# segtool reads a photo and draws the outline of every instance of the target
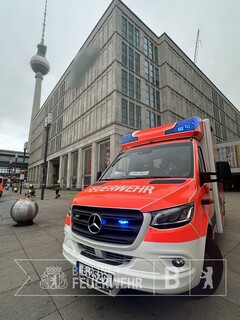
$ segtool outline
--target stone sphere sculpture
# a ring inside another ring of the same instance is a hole
[[[32,224],[34,219],[38,212],[38,205],[36,201],[28,198],[18,199],[11,207],[10,214],[12,219],[19,224]]]

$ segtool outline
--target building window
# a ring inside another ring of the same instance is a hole
[[[127,65],[127,45],[126,44],[122,42],[122,63],[125,65]]]
[[[132,24],[130,23],[128,23],[128,29],[129,35],[128,33],[129,42],[132,44],[134,44],[134,28]]]
[[[154,84],[154,67],[151,63],[150,66],[150,82]]]
[[[102,171],[102,172],[107,168],[110,163],[110,140],[99,143],[98,148],[98,160],[99,158],[98,167],[98,171]]]
[[[157,65],[159,61],[158,58],[158,47],[156,46],[154,46],[154,54],[155,58],[155,62]]]
[[[129,96],[132,98],[134,98],[134,76],[130,74],[129,75]]]
[[[136,73],[140,74],[140,56],[136,51],[135,53],[135,69]]]
[[[122,123],[126,125],[128,124],[128,113],[127,100],[123,99],[122,100]]]
[[[151,113],[151,127],[156,127],[156,114],[155,113]]]
[[[156,100],[157,110],[160,111],[160,92],[156,90]]]
[[[155,108],[155,90],[152,88],[150,88],[150,106],[153,108]]]
[[[149,48],[148,42],[148,38],[144,37],[144,53],[147,57],[148,56]]]
[[[161,124],[161,119],[160,115],[157,115],[157,126],[160,126]]]
[[[127,19],[123,17],[122,18],[122,36],[125,38],[127,38]]]
[[[127,72],[124,70],[122,70],[122,93],[127,95],[128,93],[128,89],[127,80],[128,82],[127,77]]]
[[[217,106],[213,105],[214,118],[218,121],[220,120],[219,114],[219,110]]]
[[[57,136],[56,139],[56,151],[57,151],[61,150],[62,146],[61,141],[62,143],[62,134],[61,134]]]
[[[145,88],[145,102],[149,107],[150,105],[150,88],[146,83]]]
[[[138,29],[136,27],[135,30],[135,46],[136,48],[140,48],[140,34]]]
[[[133,70],[134,70],[134,52],[132,48],[129,48],[129,68]]]
[[[137,129],[141,129],[141,108],[140,106],[136,106],[136,127]]]
[[[129,103],[129,125],[133,127],[135,126],[135,113],[134,104],[130,102]]]
[[[222,133],[224,142],[225,141],[229,140],[228,139],[227,131],[225,127],[222,127]]]
[[[149,79],[149,63],[146,59],[145,61],[145,77],[148,81]]]
[[[155,74],[156,86],[159,86],[160,85],[159,80],[159,69],[157,68],[155,68]]]
[[[153,48],[154,46],[152,42],[150,40],[149,42],[149,57],[152,61],[153,59]]]
[[[141,129],[141,107],[139,106],[135,106],[134,103],[130,102],[128,104],[128,101],[124,99],[122,99],[122,123],[129,126],[134,127],[138,129]]]
[[[218,97],[217,93],[213,90],[212,91],[212,100],[215,105],[218,106]]]
[[[158,64],[158,47],[154,45],[153,41],[148,39],[147,37],[144,37],[144,54],[152,60],[155,61],[156,64]]]
[[[83,177],[82,188],[85,188],[91,184],[91,167],[92,149],[90,148],[88,148],[83,150]]]
[[[140,80],[136,78],[135,81],[135,88],[136,96],[136,100],[140,101],[141,99],[141,91],[140,84]]]
[[[150,128],[155,127],[158,125],[160,125],[160,118],[159,114],[157,117],[156,114],[154,112],[150,112],[148,109],[146,112],[146,128]]]
[[[222,112],[220,112],[221,117],[221,121],[224,126],[226,126],[226,121],[225,114]]]
[[[151,128],[151,122],[150,115],[150,111],[147,110],[146,113],[146,126],[147,130],[149,128]]]
[[[222,98],[220,96],[219,99],[219,107],[223,112],[224,110],[224,102]]]
[[[219,124],[215,122],[215,126],[216,134],[217,137],[221,138],[221,128],[220,124]]]

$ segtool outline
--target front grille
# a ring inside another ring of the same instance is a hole
[[[126,244],[124,245],[132,244],[137,236],[141,227],[143,220],[143,216],[141,212],[137,210],[118,209],[106,208],[95,208],[89,207],[73,206],[72,211],[72,231],[77,234],[85,237],[91,239],[104,242],[116,244]],[[88,221],[92,214],[97,213],[101,217],[102,221],[102,227],[99,233],[93,234],[89,231],[88,226]],[[120,225],[119,220],[127,222],[128,223]]]

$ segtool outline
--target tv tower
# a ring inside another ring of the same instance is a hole
[[[45,56],[46,56],[47,47],[44,43],[45,29],[46,24],[47,4],[47,0],[45,2],[45,6],[43,24],[41,41],[37,46],[37,54],[32,57],[30,61],[30,64],[32,69],[35,73],[35,80],[36,78],[35,85],[33,103],[32,109],[30,126],[28,144],[28,153],[30,153],[31,144],[32,136],[32,129],[33,121],[36,115],[40,108],[41,100],[41,89],[43,77],[45,75],[49,72],[50,68],[49,62],[48,61]]]

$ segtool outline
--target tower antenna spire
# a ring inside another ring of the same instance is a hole
[[[41,44],[44,44],[45,28],[46,24],[47,7],[47,0],[45,2],[45,4],[44,17],[43,22],[42,35],[41,40]]]
[[[199,45],[200,43],[201,45],[200,34],[200,30],[198,29],[196,41],[195,50],[194,59],[194,63],[197,64],[198,55]]]

